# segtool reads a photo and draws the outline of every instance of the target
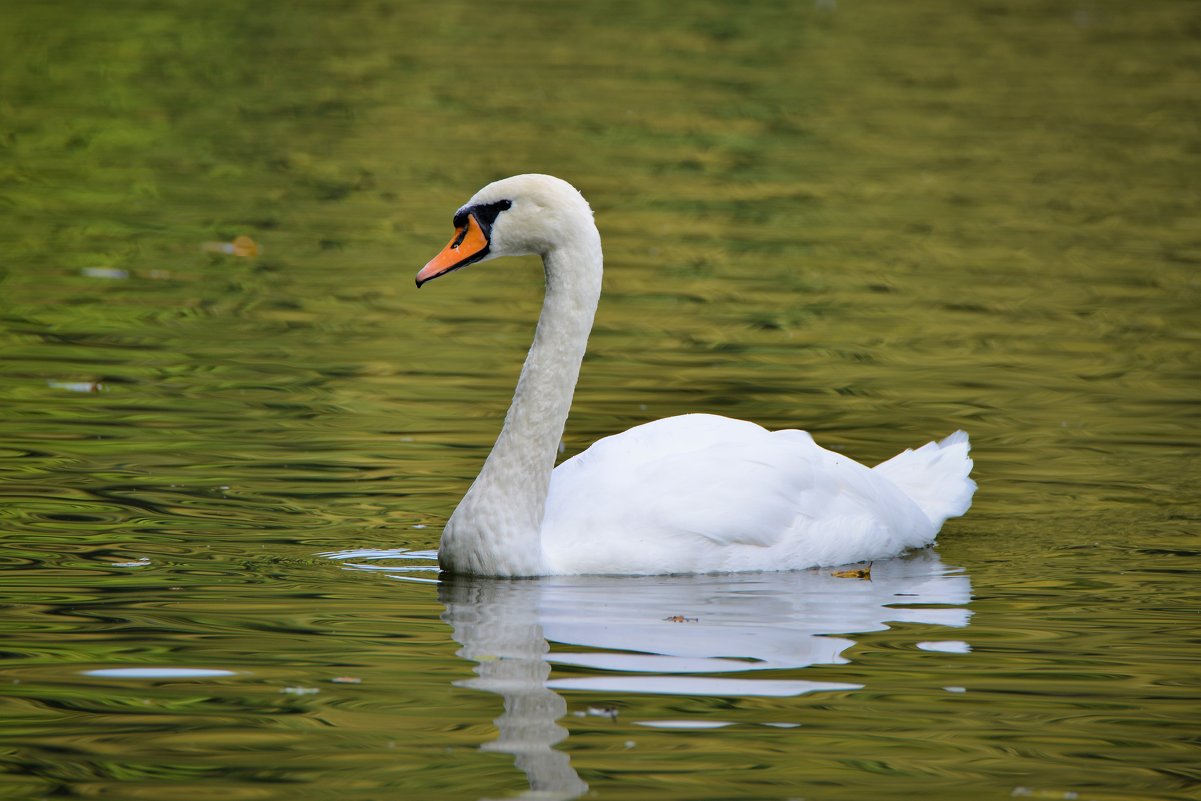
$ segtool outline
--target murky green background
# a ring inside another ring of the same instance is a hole
[[[0,653],[0,798],[225,799],[465,799],[514,797],[628,799],[1201,798],[1201,6],[1191,0],[466,3],[7,2],[0,10]],[[814,432],[820,442],[870,463],[961,426],[972,433],[980,489],[970,515],[947,526],[934,553],[879,566],[871,584],[813,572],[786,577],[434,583],[429,553],[496,434],[541,302],[536,261],[492,262],[415,291],[411,276],[449,237],[452,211],[486,181],[522,171],[552,172],[578,185],[594,205],[607,249],[605,293],[566,436],[566,452],[650,418],[701,409]],[[257,258],[220,253],[238,235],[260,243]],[[226,670],[230,675],[166,678],[163,668]],[[152,678],[87,672],[152,667]]]

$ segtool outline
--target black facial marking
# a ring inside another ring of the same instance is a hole
[[[453,225],[456,229],[463,228],[466,224],[468,215],[474,216],[477,222],[486,235],[490,234],[491,228],[500,213],[512,207],[512,202],[508,200],[502,200],[494,203],[476,205],[462,208],[455,215],[453,219]]]
[[[502,200],[491,204],[483,205],[478,205],[470,209],[483,229],[488,232],[500,213],[511,208],[513,204],[508,200]]]

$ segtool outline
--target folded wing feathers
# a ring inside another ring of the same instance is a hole
[[[689,415],[650,423],[604,440],[558,467],[552,480],[543,537],[548,552],[572,559],[584,553],[616,554],[614,538],[631,541],[651,566],[668,561],[683,572],[698,569],[787,569],[819,564],[838,564],[929,544],[946,518],[965,512],[976,484],[966,476],[971,468],[966,434],[958,432],[943,440],[903,453],[872,469],[815,444],[806,432],[791,430],[770,432],[754,424],[706,415]],[[614,563],[613,572],[637,572],[644,568]],[[759,558],[739,547],[765,554]]]

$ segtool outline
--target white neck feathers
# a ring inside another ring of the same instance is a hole
[[[541,528],[549,483],[601,291],[602,257],[600,238],[586,205],[583,214],[563,214],[560,224],[561,241],[543,256],[547,289],[536,331],[501,432],[483,468],[446,526],[439,549],[440,564],[449,571],[498,576],[533,576],[542,573]]]

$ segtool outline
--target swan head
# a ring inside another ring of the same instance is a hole
[[[456,212],[453,220],[455,234],[446,247],[420,270],[416,277],[417,287],[432,279],[469,265],[504,256],[527,255],[545,255],[581,235],[599,238],[592,220],[592,211],[580,193],[567,182],[549,175],[525,174],[499,180],[482,188]]]

